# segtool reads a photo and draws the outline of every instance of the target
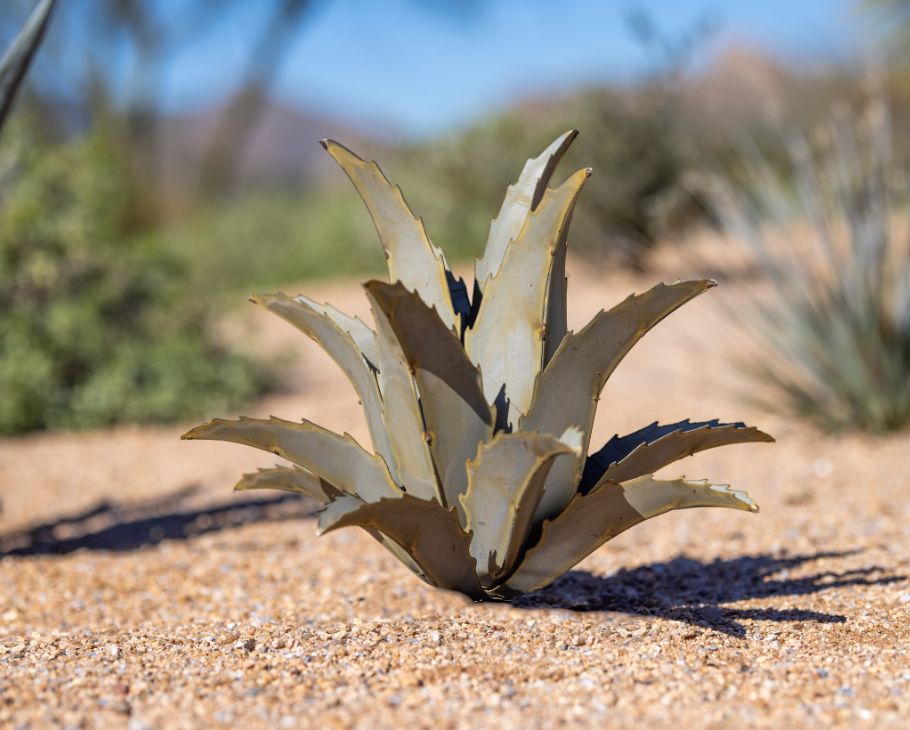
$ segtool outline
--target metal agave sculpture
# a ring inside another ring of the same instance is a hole
[[[390,280],[365,282],[376,328],[307,297],[269,294],[251,298],[317,341],[347,375],[363,403],[375,453],[367,452],[351,436],[335,434],[313,423],[268,419],[214,420],[184,433],[183,438],[233,441],[269,451],[294,463],[243,476],[236,489],[275,489],[306,494],[325,505],[318,518],[319,533],[356,525],[367,531],[425,582],[474,597],[505,599],[546,586],[615,535],[644,520],[675,509],[711,506],[757,511],[747,494],[704,481],[655,479],[652,473],[684,456],[721,445],[774,439],[743,423],[689,422],[651,426],[609,441],[600,451],[587,455],[597,400],[609,376],[636,342],[666,315],[714,285],[710,280],[661,284],[600,313],[579,332],[567,331],[565,267],[568,225],[579,193],[591,170],[580,170],[557,187],[547,187],[555,166],[577,133],[570,130],[525,165],[517,183],[509,186],[500,213],[492,222],[485,253],[476,263],[473,294],[454,276],[401,195],[373,162],[366,162],[335,141],[322,142],[354,184],[372,215],[388,260]]]

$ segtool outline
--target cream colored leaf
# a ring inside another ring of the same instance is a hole
[[[188,431],[180,438],[226,441],[243,444],[268,451],[301,466],[342,491],[369,500],[400,495],[401,491],[392,480],[389,471],[381,457],[367,452],[348,434],[340,435],[306,421],[296,423],[273,417],[269,419],[241,418],[233,421],[216,419]]]
[[[346,526],[358,526],[377,530],[407,553],[430,582],[437,586],[461,592],[478,599],[485,597],[475,572],[475,563],[469,552],[470,536],[461,529],[454,509],[446,509],[436,502],[424,500],[406,494],[396,498],[389,498],[370,503],[343,497],[331,503],[319,516],[319,532],[323,533]]]
[[[338,328],[350,335],[361,352],[373,369],[378,369],[378,352],[375,332],[358,317],[348,315],[327,303],[319,303],[303,295],[298,295],[293,299],[321,313],[332,320]]]
[[[504,387],[509,403],[508,421],[515,423],[519,415],[526,412],[530,404],[535,380],[543,365],[545,317],[547,310],[547,293],[552,269],[553,257],[581,188],[591,171],[581,169],[557,189],[547,189],[538,207],[532,212],[515,240],[509,245],[499,272],[487,283],[473,327],[465,332],[465,347],[470,357],[481,369],[485,396],[490,403],[495,401]],[[542,432],[561,433],[563,429]]]
[[[505,597],[544,588],[610,539],[642,521],[673,510],[701,507],[723,507],[758,512],[758,506],[743,492],[735,491],[724,485],[715,485],[703,480],[697,481],[682,479],[663,481],[649,475],[621,484],[613,482],[603,483],[587,495],[578,494],[560,515],[544,523],[538,543],[528,551],[520,565],[508,579],[499,593]]]
[[[384,406],[383,415],[385,426],[393,451],[393,470],[407,492],[415,496],[444,504],[445,499],[433,465],[416,383],[411,368],[396,336],[394,328],[382,308],[367,287],[366,292],[371,302],[374,320],[376,324],[380,366],[378,380]]]
[[[631,296],[608,311],[601,311],[580,332],[567,334],[554,356],[535,383],[533,404],[519,423],[521,429],[549,433],[559,433],[571,425],[579,424],[585,436],[583,455],[587,451],[598,399],[608,378],[628,352],[646,333],[671,312],[715,284],[711,280],[656,285],[644,294]],[[564,459],[551,470],[535,519],[538,523],[559,513],[574,495],[581,476],[585,456],[574,459]]]
[[[395,465],[394,455],[384,421],[384,408],[378,385],[371,364],[378,362],[378,350],[373,332],[359,319],[347,316],[329,305],[321,305],[301,296],[295,298],[279,293],[252,296],[252,301],[265,307],[287,321],[319,344],[343,371],[353,386],[362,404],[374,449],[391,469]]]
[[[234,487],[234,491],[240,491],[268,489],[301,494],[312,498],[324,504],[339,496],[342,492],[323,479],[308,471],[299,467],[289,467],[277,466],[269,469],[260,469],[256,472],[244,474]]]
[[[475,278],[481,290],[485,288],[488,279],[498,273],[510,242],[517,238],[530,212],[538,206],[548,185],[553,172],[559,161],[578,134],[577,130],[570,130],[561,135],[544,150],[538,157],[527,160],[517,182],[508,186],[505,197],[498,215],[491,222],[490,230],[483,256],[475,262]]]
[[[470,550],[477,564],[477,574],[485,588],[494,584],[504,575],[508,575],[522,551],[531,528],[533,515],[542,493],[544,481],[555,459],[561,454],[580,453],[582,436],[577,429],[569,429],[559,438],[550,435],[525,432],[515,433],[499,432],[491,442],[481,445],[476,458],[468,463],[468,489],[460,498],[466,519],[466,528],[472,535]]]
[[[383,310],[417,382],[421,407],[434,463],[442,483],[446,506],[455,506],[463,517],[458,497],[467,487],[466,461],[475,456],[479,444],[489,439],[493,434],[494,415],[484,398],[479,371],[467,357],[459,340],[443,323],[435,310],[429,307],[414,293],[409,291],[400,283],[391,284],[371,280],[364,285],[372,301]]]
[[[460,326],[452,305],[446,274],[447,267],[443,253],[430,242],[422,221],[415,217],[397,186],[392,185],[375,162],[366,162],[342,145],[331,140],[322,140],[323,146],[348,175],[370,212],[386,254],[391,282],[400,281],[409,289],[416,291],[427,304],[435,307],[447,327],[458,333]]]

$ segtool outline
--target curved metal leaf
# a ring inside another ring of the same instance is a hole
[[[299,467],[278,467],[268,469],[259,469],[256,473],[245,474],[233,489],[237,491],[264,489],[271,489],[300,494],[313,498],[325,505],[334,500],[341,499],[355,500],[362,503],[358,497],[346,495],[315,475]],[[399,545],[377,530],[370,528],[364,528],[369,534],[388,550],[397,559],[424,581],[430,582],[412,558]]]
[[[656,422],[626,436],[615,436],[601,449],[586,459],[579,490],[586,493],[600,481],[624,482],[646,474],[650,474],[678,460],[695,453],[720,446],[750,442],[774,442],[773,437],[753,427],[748,427],[743,423],[720,423],[718,419],[710,421],[693,423],[687,420],[661,426]]]
[[[266,419],[241,418],[237,420],[214,419],[183,434],[181,438],[189,440],[198,439],[226,441],[243,444],[271,452],[301,466],[342,491],[369,500],[400,495],[401,491],[392,480],[389,471],[381,457],[367,452],[348,434],[340,435],[306,421],[296,423],[273,417]]]
[[[22,29],[0,59],[0,129],[4,125],[19,88],[32,59],[40,44],[48,24],[56,0],[41,0],[32,12]]]
[[[505,583],[500,593],[504,597],[543,588],[575,565],[607,541],[629,528],[647,519],[674,510],[698,507],[723,507],[758,512],[758,507],[744,492],[732,490],[727,485],[715,485],[703,480],[698,481],[682,479],[663,481],[648,475],[625,483],[604,482],[587,495],[577,494],[562,514],[543,524],[540,540],[526,554],[520,565]]]
[[[477,572],[482,585],[488,587],[510,572],[525,546],[525,541],[531,529],[534,512],[541,496],[545,479],[556,457],[562,454],[580,453],[582,436],[578,429],[569,429],[559,438],[547,434],[499,432],[490,442],[481,445],[476,458],[467,464],[468,490],[459,498],[464,510],[466,529],[472,533],[470,551],[477,564]]]
[[[508,186],[505,197],[498,215],[491,222],[490,230],[483,256],[475,262],[475,278],[482,292],[488,279],[497,274],[505,256],[509,243],[517,238],[530,212],[536,208],[542,199],[556,165],[578,134],[577,130],[569,130],[561,135],[544,150],[538,157],[527,160],[517,182]]]
[[[459,591],[475,598],[484,598],[484,593],[477,579],[474,560],[469,553],[470,536],[461,529],[454,509],[447,509],[434,501],[428,501],[405,494],[397,498],[386,498],[368,504],[346,496],[335,500],[319,515],[319,530],[321,534],[343,527],[355,525],[379,531],[408,554],[431,583],[439,587]]]
[[[374,450],[379,454],[391,469],[394,465],[394,455],[383,417],[384,407],[370,358],[378,363],[378,350],[373,332],[360,320],[344,314],[329,305],[320,305],[301,295],[295,298],[280,293],[251,296],[251,301],[264,306],[293,325],[321,346],[343,371],[353,386],[363,406]],[[352,332],[358,333],[356,339]]]
[[[581,189],[591,170],[579,170],[557,189],[547,189],[538,207],[528,215],[526,223],[517,237],[509,245],[499,272],[487,283],[474,326],[465,332],[465,346],[470,358],[481,368],[485,396],[490,403],[494,402],[504,386],[509,402],[509,420],[514,422],[530,405],[536,378],[542,368],[544,348],[544,322],[547,310],[547,294],[554,254]],[[554,431],[543,429],[547,433],[561,433],[565,427]]]
[[[366,162],[342,145],[332,140],[322,140],[323,146],[348,175],[370,212],[386,254],[391,281],[401,281],[410,289],[416,291],[427,304],[435,307],[447,327],[460,334],[460,328],[452,305],[446,273],[447,267],[444,256],[429,240],[422,221],[414,216],[398,187],[391,184],[375,162]]]
[[[633,295],[608,311],[601,311],[580,331],[566,336],[553,358],[537,379],[534,389],[534,399],[527,413],[519,422],[520,429],[548,433],[559,433],[571,425],[580,424],[584,434],[584,454],[588,447],[598,399],[606,381],[631,348],[654,326],[678,307],[715,285],[711,280],[699,280],[666,285],[660,284],[640,295]],[[535,519],[538,523],[559,513],[574,495],[581,476],[584,456],[574,459],[564,459],[551,470]]]
[[[267,489],[295,493],[310,497],[325,505],[343,493],[325,480],[306,470],[296,466],[292,467],[277,466],[269,469],[260,469],[253,473],[244,474],[234,487],[234,491],[241,491]]]
[[[367,287],[366,293],[371,302],[373,315],[377,329],[377,343],[379,352],[380,370],[377,376],[384,406],[383,413],[385,428],[392,446],[393,456],[393,469],[407,492],[415,496],[444,503],[444,495],[438,481],[432,460],[416,382],[410,366],[398,340],[394,328],[380,305]]]
[[[349,315],[339,310],[330,304],[317,302],[303,295],[297,295],[294,299],[329,318],[343,331],[347,333],[354,341],[360,351],[372,369],[378,370],[378,351],[375,332],[358,317]]]
[[[364,285],[369,297],[385,314],[417,382],[421,406],[434,464],[441,480],[445,499],[444,505],[456,507],[462,517],[459,495],[467,488],[466,462],[477,454],[478,445],[492,436],[495,417],[483,395],[480,373],[466,355],[459,340],[444,324],[435,310],[427,306],[416,293],[408,291],[401,283],[390,284],[378,281],[369,281]]]

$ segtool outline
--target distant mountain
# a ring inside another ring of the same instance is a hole
[[[322,138],[334,138],[363,155],[374,156],[393,141],[387,130],[380,130],[374,135],[349,123],[280,103],[269,101],[244,149],[238,151],[240,158],[237,183],[241,187],[298,184],[334,171],[334,166],[319,144]],[[162,118],[158,126],[160,172],[166,185],[180,188],[193,185],[197,179],[202,159],[227,107],[223,104],[200,113]]]

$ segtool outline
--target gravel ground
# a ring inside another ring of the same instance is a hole
[[[713,417],[748,420],[776,435],[778,444],[728,447],[699,455],[666,472],[731,482],[761,503],[759,515],[723,510],[695,510],[657,518],[618,537],[549,589],[511,604],[480,604],[426,587],[361,532],[346,529],[316,539],[311,503],[286,497],[231,495],[228,488],[241,472],[274,462],[267,454],[225,444],[177,441],[182,428],[126,428],[86,434],[52,434],[0,441],[0,725],[14,727],[375,727],[662,726],[701,727],[906,727],[910,711],[910,584],[910,510],[907,503],[910,438],[829,437],[751,409],[735,396],[737,375],[725,354],[746,347],[728,317],[728,300],[716,289],[664,322],[629,356],[603,394],[594,444],[650,422]],[[357,403],[348,385],[316,350],[279,321],[251,309],[245,325],[266,350],[292,345],[299,356],[294,388],[251,409],[249,415],[304,416],[367,440]],[[570,283],[574,324],[655,280],[574,272]],[[351,311],[367,314],[359,290],[348,282],[306,289]]]

